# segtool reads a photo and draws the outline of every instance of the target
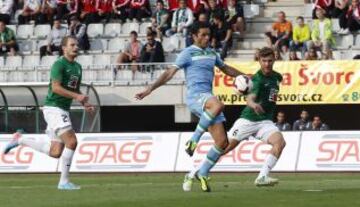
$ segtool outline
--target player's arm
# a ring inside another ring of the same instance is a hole
[[[256,95],[254,93],[250,93],[247,97],[247,105],[251,108],[253,109],[256,114],[260,114],[265,113],[265,112],[261,105],[255,102],[256,98]]]
[[[232,77],[236,77],[240,75],[245,75],[245,74],[239,71],[233,67],[227,64],[225,64],[221,67],[218,68],[227,75],[231,76]]]
[[[84,102],[85,104],[88,100],[88,98],[87,96],[80,93],[76,93],[68,90],[64,88],[59,80],[52,80],[51,85],[52,83],[52,92],[61,96],[68,98],[74,99],[78,101],[83,104]]]
[[[135,98],[139,100],[141,100],[147,96],[153,91],[159,87],[163,85],[169,81],[175,74],[177,72],[178,68],[174,66],[170,66],[164,73],[163,72],[160,76],[154,83],[150,85],[143,91],[135,95]]]

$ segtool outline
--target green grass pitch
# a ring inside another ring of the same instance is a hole
[[[311,207],[331,207],[335,206],[348,207],[360,206],[360,173],[327,173],[273,174],[274,177],[280,178],[280,184],[274,187],[264,188],[257,188],[252,184],[257,174],[247,173],[213,173],[211,181],[212,193],[201,192],[197,181],[194,184],[192,192],[183,192],[181,186],[184,174],[175,173],[151,174],[72,174],[73,182],[82,186],[80,191],[63,192],[56,189],[58,174],[20,174],[0,174],[0,207],[106,207],[110,206],[119,207],[193,207],[236,207]]]

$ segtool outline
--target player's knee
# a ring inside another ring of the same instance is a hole
[[[51,153],[51,157],[56,158],[60,158],[62,153],[62,151],[58,150],[53,151]]]
[[[223,103],[219,101],[219,103],[218,101],[214,107],[214,110],[216,114],[220,114],[224,109],[225,107]]]
[[[66,144],[66,146],[67,148],[75,150],[77,146],[77,140],[75,139],[70,139]]]
[[[229,145],[229,143],[227,139],[223,140],[222,140],[215,143],[217,146],[223,150],[227,150],[226,149]]]

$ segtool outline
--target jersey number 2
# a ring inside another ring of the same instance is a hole
[[[63,122],[68,122],[69,120],[67,115],[61,115],[63,119]]]

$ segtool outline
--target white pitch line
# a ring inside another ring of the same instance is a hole
[[[317,189],[306,189],[308,190],[304,190],[302,191],[309,192],[323,192],[323,190]]]

